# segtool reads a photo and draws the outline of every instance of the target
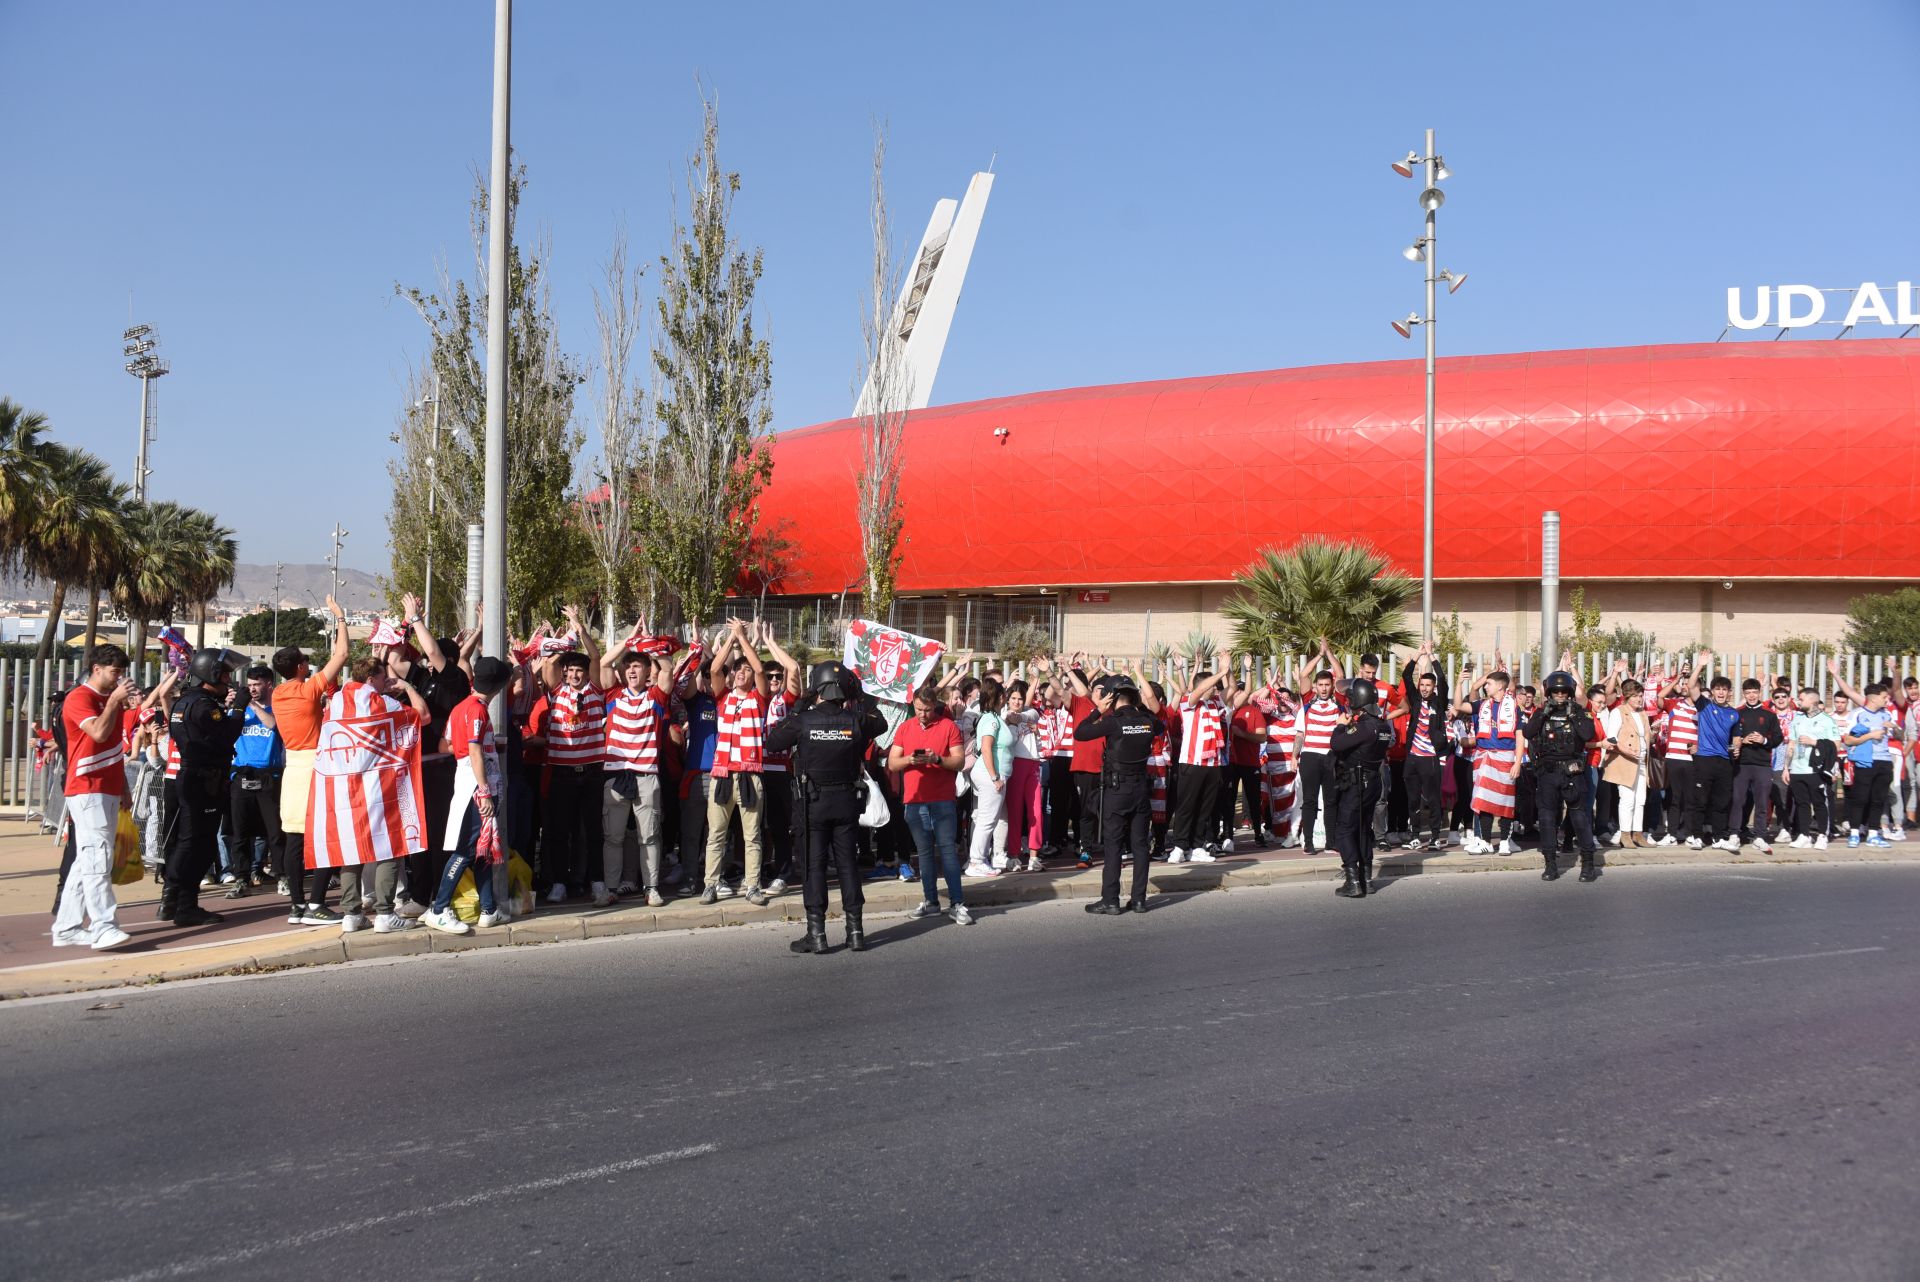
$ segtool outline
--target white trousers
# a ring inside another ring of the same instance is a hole
[[[1004,833],[1000,823],[1005,809],[1005,793],[996,786],[984,762],[976,761],[970,773],[974,798],[973,824],[969,864],[988,864],[995,853],[1005,854],[1004,835],[996,839],[996,829]]]
[[[67,812],[72,824],[76,855],[63,886],[53,927],[55,933],[78,929],[88,921],[95,936],[107,928],[117,926],[117,905],[112,889],[111,872],[120,799],[116,794],[82,794],[65,798]]]
[[[1618,805],[1618,831],[1623,832],[1644,832],[1644,814],[1649,780],[1645,762],[1640,762],[1633,785],[1617,785]]]

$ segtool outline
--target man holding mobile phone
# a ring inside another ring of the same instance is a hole
[[[957,793],[955,777],[964,764],[964,744],[960,731],[946,709],[938,688],[924,685],[914,696],[914,715],[896,730],[888,753],[888,769],[901,773],[903,809],[916,846],[925,900],[909,914],[915,918],[939,915],[938,884],[943,873],[948,887],[949,915],[956,924],[971,924],[972,918],[964,903],[961,861],[957,843]]]

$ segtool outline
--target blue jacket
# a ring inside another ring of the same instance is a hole
[[[1699,704],[1698,721],[1698,740],[1695,752],[1695,757],[1716,757],[1725,759],[1730,757],[1730,738],[1739,718],[1739,711],[1731,706],[1722,706],[1707,699]]]

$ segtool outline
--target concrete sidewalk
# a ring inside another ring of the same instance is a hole
[[[33,825],[0,819],[0,1000],[223,974],[234,974],[379,957],[546,943],[666,930],[802,920],[798,888],[757,909],[738,897],[705,907],[692,899],[672,899],[658,910],[632,900],[600,910],[584,904],[542,906],[532,917],[458,937],[424,927],[398,934],[341,933],[338,927],[287,925],[287,902],[269,887],[232,902],[211,891],[204,902],[227,919],[219,925],[182,930],[156,920],[157,888],[151,881],[119,887],[120,921],[134,942],[110,953],[52,947],[49,932],[59,852]],[[1335,883],[1339,864],[1335,857],[1268,850],[1239,853],[1211,865],[1155,865],[1150,880],[1156,896],[1278,884],[1303,879]],[[1746,847],[1740,854],[1680,847],[1604,851],[1602,866],[1920,862],[1920,842],[1883,851],[1838,847],[1819,853],[1779,848],[1767,856]],[[1062,899],[1098,899],[1100,872],[1080,872],[1068,864],[1058,871],[1015,873],[965,883],[968,904],[989,907]],[[1538,851],[1509,856],[1462,854],[1457,849],[1444,852],[1382,852],[1375,871],[1382,877],[1540,868]],[[875,917],[905,912],[922,899],[919,884],[877,879],[865,883],[868,914]]]

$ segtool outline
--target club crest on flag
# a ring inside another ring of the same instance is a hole
[[[420,724],[416,714],[361,683],[351,683],[330,698],[313,764],[313,783],[308,806],[306,853],[310,869],[350,866],[404,857],[426,847],[420,749]]]
[[[901,703],[911,702],[913,690],[923,683],[945,649],[941,643],[894,629],[870,620],[857,619],[848,624],[843,661],[860,679],[867,692],[875,697]]]

